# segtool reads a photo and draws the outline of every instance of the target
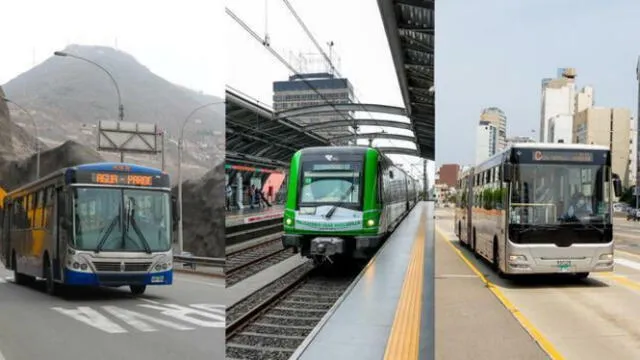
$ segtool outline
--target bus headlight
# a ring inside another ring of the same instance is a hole
[[[367,226],[372,227],[375,225],[375,220],[371,219],[370,218],[367,222]]]
[[[292,219],[290,218],[286,218],[285,220],[285,224],[287,225],[291,225],[292,223]]]
[[[173,266],[173,259],[170,257],[166,257],[166,256],[162,258],[153,266],[153,271],[159,272],[162,271],[166,271],[172,268]]]
[[[80,256],[75,255],[77,256],[69,256],[68,260],[67,261],[67,267],[75,271],[82,272],[90,273],[93,272],[90,266],[89,265],[89,261],[86,259]]]
[[[526,261],[526,257],[522,255],[509,255],[509,261],[512,262],[522,261]]]
[[[599,259],[602,260],[613,260],[614,257],[612,253],[606,253],[608,254],[604,254],[600,255]]]

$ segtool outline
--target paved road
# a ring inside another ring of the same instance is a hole
[[[96,291],[73,291],[61,297],[51,297],[44,293],[42,284],[26,287],[14,285],[11,274],[0,265],[0,360],[30,360],[34,359],[63,360],[87,359],[98,360],[132,359],[141,360],[176,359],[203,360],[224,359],[225,349],[224,343],[225,309],[223,305],[224,279],[217,279],[188,274],[176,274],[173,287],[149,287],[145,295],[135,299],[124,289],[100,289]]]
[[[640,229],[640,223],[627,223],[623,220],[614,224],[614,235],[619,243],[615,256],[616,268],[613,273],[593,273],[587,280],[564,279],[544,277],[532,278],[514,282],[499,279],[487,265],[476,259],[466,250],[462,250],[462,254],[487,277],[489,281],[495,283],[497,289],[514,308],[510,310],[503,306],[503,312],[516,314],[523,317],[531,326],[521,325],[536,334],[555,358],[588,360],[593,359],[640,359],[640,327],[637,322],[640,317],[640,255],[626,251],[637,248],[640,250],[640,237],[633,232]],[[458,243],[453,231],[452,216],[441,210],[439,214],[438,226],[445,237],[457,247]],[[484,334],[491,334],[502,330],[488,326],[484,328]],[[483,310],[476,307],[470,310],[482,314]],[[475,320],[472,316],[468,321],[471,325]],[[476,333],[480,338],[483,333]]]

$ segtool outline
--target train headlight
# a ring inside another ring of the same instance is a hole
[[[292,219],[290,218],[286,218],[285,220],[285,224],[287,225],[291,225],[292,223]]]
[[[375,225],[375,220],[371,219],[370,218],[367,222],[367,226],[372,227]]]

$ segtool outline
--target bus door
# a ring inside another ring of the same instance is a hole
[[[64,254],[67,242],[67,236],[70,223],[67,214],[67,198],[62,186],[55,189],[55,220],[54,230],[52,235],[54,244],[52,247],[52,259],[54,271],[54,278],[58,280],[62,278],[62,269],[64,262],[64,257],[60,254]]]
[[[2,230],[0,234],[1,241],[0,246],[0,256],[5,267],[10,268],[11,266],[10,262],[11,250],[10,234],[11,226],[10,221],[11,217],[12,205],[9,201],[4,206],[4,207],[0,212],[2,219]]]
[[[470,172],[467,178],[467,196],[466,217],[466,236],[467,244],[472,245],[472,212],[474,197],[474,180],[475,176],[474,171],[470,171]]]

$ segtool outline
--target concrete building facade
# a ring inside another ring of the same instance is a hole
[[[478,164],[492,156],[496,153],[497,149],[497,138],[498,130],[493,124],[488,121],[480,121],[477,129],[476,140],[476,164]]]
[[[631,169],[631,159],[632,153],[630,150],[633,145],[631,138],[631,114],[628,109],[620,108],[590,107],[576,114],[574,118],[573,131],[573,138],[575,143],[592,144],[607,146],[611,147],[612,155],[612,168],[613,172],[619,175],[624,186],[629,186],[633,181]]]
[[[559,69],[560,76],[555,79],[543,78],[542,85],[541,108],[539,142],[558,142],[563,139],[567,144],[571,142],[572,135],[571,131],[572,127],[573,115],[575,112],[575,80],[576,74],[575,69],[570,68]]]
[[[482,110],[480,117],[480,122],[488,122],[493,125],[496,129],[496,151],[503,150],[506,146],[506,136],[507,118],[504,112],[500,109],[496,107],[490,107]]]
[[[439,169],[437,173],[438,179],[438,183],[447,185],[450,187],[456,187],[458,176],[460,169],[460,165],[456,164],[443,164]]]
[[[354,98],[354,92],[352,84],[345,78],[338,78],[334,75],[329,73],[310,73],[290,76],[288,81],[277,81],[273,83],[273,108],[275,112],[317,105],[323,105],[328,102],[336,104],[345,103],[352,103]],[[294,120],[303,125],[312,123],[336,120],[343,120],[345,117],[339,114],[334,115],[327,115],[298,117]],[[333,138],[352,134],[352,128],[344,126],[321,131],[317,131],[318,135],[331,139]],[[317,89],[323,96],[318,95],[313,89]],[[340,141],[336,143],[341,143],[345,141]],[[311,84],[313,88],[308,85]]]

